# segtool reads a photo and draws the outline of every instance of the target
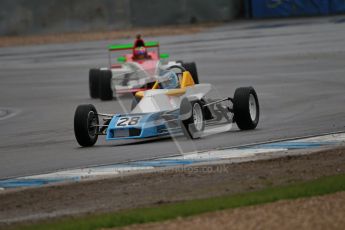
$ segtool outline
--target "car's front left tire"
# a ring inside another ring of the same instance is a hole
[[[186,137],[191,139],[195,139],[200,138],[205,128],[205,116],[202,102],[199,100],[193,100],[189,101],[185,98],[181,103],[180,113],[181,125],[182,130]]]
[[[77,141],[80,145],[84,147],[88,147],[93,146],[96,142],[98,138],[99,125],[99,121],[96,108],[92,105],[90,104],[87,104],[83,105],[79,105],[76,110],[75,112],[74,121],[74,131]]]
[[[244,130],[249,130],[254,129],[257,127],[259,120],[260,111],[258,98],[256,92],[253,87],[243,87],[242,88],[238,88],[235,92],[233,101],[234,119],[239,129]]]

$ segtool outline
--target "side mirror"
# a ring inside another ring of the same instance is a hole
[[[169,58],[169,54],[165,53],[161,53],[163,54],[160,54],[160,59],[165,59]]]
[[[121,63],[127,62],[126,61],[126,57],[122,56],[121,56],[117,58],[117,61]]]

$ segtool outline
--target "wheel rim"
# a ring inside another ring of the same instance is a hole
[[[257,112],[257,106],[255,98],[253,94],[250,94],[249,99],[249,109],[251,120],[254,121],[256,120]]]
[[[92,111],[90,111],[88,115],[88,133],[90,137],[94,137],[96,135],[97,125],[98,125],[97,118],[95,115],[96,114]]]
[[[193,107],[193,117],[194,125],[197,131],[201,131],[203,126],[203,116],[201,107],[199,103],[195,103]]]

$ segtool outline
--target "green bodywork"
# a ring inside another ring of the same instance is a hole
[[[121,56],[117,58],[117,60],[119,63],[123,63],[126,62],[126,57],[122,56]]]
[[[161,55],[160,53],[160,58],[162,59],[166,59],[169,58],[170,55],[166,53],[162,53]]]
[[[134,48],[134,44],[130,43],[128,44],[111,45],[108,46],[109,51],[122,50],[132,49]],[[155,41],[148,41],[150,42],[145,42],[145,47],[149,48],[152,47],[159,47],[159,42]]]

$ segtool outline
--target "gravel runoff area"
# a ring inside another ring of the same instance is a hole
[[[104,179],[95,181],[87,181],[78,183],[12,191],[0,191],[0,229],[19,223],[30,223],[45,219],[57,218],[67,216],[79,216],[85,214],[105,212],[158,205],[164,203],[234,194],[259,190],[268,187],[290,184],[296,182],[308,181],[325,176],[345,173],[345,147],[329,150],[323,150],[309,155],[297,156],[243,163],[203,166],[163,172],[134,175]]]
[[[134,28],[109,31],[84,32],[66,33],[54,34],[40,35],[6,36],[0,36],[0,47],[5,47],[23,45],[36,45],[41,44],[62,43],[79,42],[86,41],[109,40],[129,38],[134,38],[137,33],[141,33],[147,37],[167,35],[171,36],[172,35],[191,34],[200,32],[208,28],[220,25],[220,23],[205,23],[203,24],[181,25],[157,27]]]
[[[284,200],[268,204],[252,206],[203,214],[196,216],[161,222],[138,225],[134,225],[122,228],[115,229],[128,230],[137,229],[146,230],[165,229],[163,230],[187,229],[191,230],[208,229],[213,229],[217,230],[228,229],[248,230],[253,229],[279,229],[283,230],[306,229],[311,230],[336,229],[343,230],[345,225],[345,192],[340,192],[335,194],[292,200]]]

